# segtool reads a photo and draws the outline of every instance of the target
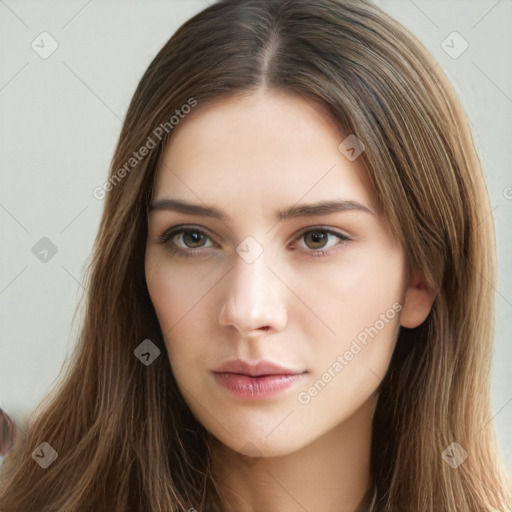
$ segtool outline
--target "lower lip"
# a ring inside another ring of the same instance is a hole
[[[279,375],[270,375],[255,377],[250,377],[245,375],[230,373],[214,373],[217,382],[225,389],[232,394],[240,398],[247,399],[260,399],[274,396],[286,390],[303,379],[306,373],[297,374]]]

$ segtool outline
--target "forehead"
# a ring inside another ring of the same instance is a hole
[[[249,209],[257,204],[260,209],[276,210],[273,206],[301,202],[309,203],[317,200],[341,198],[362,202],[375,210],[377,205],[368,187],[364,167],[356,160],[350,160],[338,146],[348,137],[336,125],[326,110],[314,103],[295,96],[277,92],[259,91],[250,95],[225,99],[198,110],[175,129],[165,150],[156,175],[153,198],[159,200],[170,196],[185,199],[223,205],[225,210],[231,206]]]

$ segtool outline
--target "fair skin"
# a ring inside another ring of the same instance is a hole
[[[213,466],[227,512],[355,511],[370,484],[371,422],[376,403],[376,390],[388,367],[400,326],[415,327],[424,321],[435,298],[420,272],[407,273],[403,251],[392,237],[364,177],[361,160],[350,161],[337,147],[346,138],[323,110],[309,101],[274,91],[260,90],[242,97],[223,99],[187,117],[173,132],[156,176],[151,204],[161,203],[149,212],[146,254],[146,282],[163,334],[173,373],[190,410],[213,436]],[[252,362],[268,360],[303,374],[289,387],[273,395],[253,398],[235,396],[219,383],[213,371],[232,358]],[[348,210],[275,220],[277,210],[339,198],[350,202]],[[226,212],[226,220],[166,209],[165,199],[175,199],[215,207]],[[171,235],[164,244],[158,239],[168,229],[186,225],[192,232]],[[375,329],[363,344],[361,333],[372,325]],[[195,258],[172,252],[173,245],[184,252],[196,252]],[[313,255],[314,250],[325,250],[325,255]],[[326,228],[349,240],[325,232]]]

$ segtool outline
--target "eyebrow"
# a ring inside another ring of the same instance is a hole
[[[315,203],[297,205],[293,205],[284,209],[277,211],[275,215],[275,220],[279,221],[297,218],[316,216],[348,211],[357,211],[367,213],[372,215],[376,215],[372,209],[358,202],[352,200],[338,199],[326,200]],[[173,211],[186,214],[209,217],[226,222],[230,221],[229,215],[224,211],[216,207],[191,203],[183,200],[166,198],[152,202],[149,206],[149,211]]]

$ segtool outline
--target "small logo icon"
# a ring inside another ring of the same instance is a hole
[[[242,258],[247,263],[251,263],[255,261],[263,252],[263,248],[252,236],[248,236],[237,246],[236,251]]]
[[[455,469],[459,467],[468,457],[468,453],[463,449],[461,445],[456,442],[452,442],[442,453],[442,457],[445,462]]]
[[[238,454],[239,459],[243,462],[246,466],[251,467],[255,465],[261,457],[262,455],[261,451],[253,443],[249,442],[243,446]]]
[[[138,345],[134,351],[135,356],[145,365],[148,366],[156,359],[160,356],[161,352],[159,348],[149,339],[145,339]]]
[[[58,454],[49,443],[43,441],[32,453],[32,458],[44,469],[48,468],[57,458]]]
[[[462,35],[456,31],[452,31],[441,43],[441,48],[453,59],[457,59],[467,50],[469,46],[468,42],[464,39]]]
[[[356,160],[362,153],[365,149],[364,144],[353,134],[351,134],[340,143],[338,147],[339,151],[349,160],[352,161]]]
[[[57,49],[59,45],[58,43],[52,35],[45,31],[43,31],[32,41],[31,46],[34,51],[43,59],[49,58]]]
[[[42,237],[32,248],[32,252],[41,262],[46,263],[57,253],[58,249],[56,245],[47,237]]]

